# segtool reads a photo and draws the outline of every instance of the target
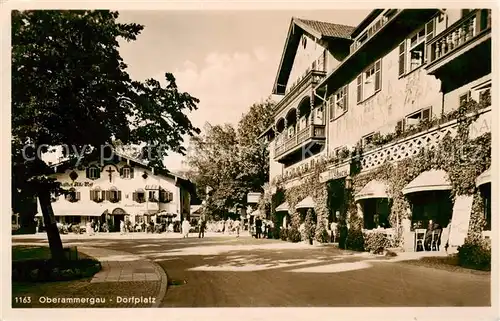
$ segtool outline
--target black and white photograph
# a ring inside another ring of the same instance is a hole
[[[498,122],[497,78],[494,46],[498,11],[493,3],[483,8],[461,8],[472,3],[435,3],[446,8],[409,7],[377,9],[375,2],[352,7],[312,4],[246,7],[210,8],[209,2],[188,8],[139,7],[102,7],[33,8],[8,2],[2,9],[2,131],[5,144],[2,175],[2,206],[11,216],[11,234],[4,225],[2,320],[66,319],[50,312],[56,311],[87,320],[94,311],[106,313],[108,319],[145,318],[150,308],[160,318],[172,320],[265,320],[350,319],[350,310],[361,314],[364,308],[378,308],[375,316],[366,311],[363,318],[390,320],[394,308],[407,308],[406,320],[498,320],[498,179]],[[280,317],[289,309],[304,308]]]

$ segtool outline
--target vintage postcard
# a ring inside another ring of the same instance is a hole
[[[449,2],[422,7],[369,3],[346,7],[347,3],[257,4],[199,3],[183,4],[99,4],[56,4],[45,7],[27,3],[7,3],[2,9],[2,61],[5,137],[4,180],[6,191],[2,205],[11,215],[11,232],[5,222],[3,320],[88,318],[135,319],[147,316],[172,320],[273,319],[299,320],[323,319],[498,320],[498,166],[498,107],[495,39],[499,12],[493,3],[468,9]]]

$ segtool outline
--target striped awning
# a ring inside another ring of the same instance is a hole
[[[491,168],[489,168],[476,178],[476,186],[478,187],[485,184],[490,183],[491,183]]]
[[[448,175],[444,170],[430,170],[422,173],[418,176],[405,187],[404,187],[402,191],[404,195],[411,193],[418,192],[430,191],[451,190],[452,188],[449,180]]]
[[[376,180],[372,180],[363,187],[360,192],[355,195],[355,201],[364,200],[364,199],[381,198],[388,198],[387,191],[388,187],[386,183]]]
[[[96,203],[92,201],[80,201],[72,203],[66,200],[61,197],[58,201],[52,203],[52,209],[54,213],[54,216],[100,216],[108,209],[105,205],[101,203]],[[39,201],[37,198],[37,212],[36,217],[42,217],[42,212]]]
[[[285,202],[276,207],[275,211],[278,212],[288,212],[289,210],[289,206],[287,202]]]
[[[315,208],[315,203],[312,197],[310,196],[307,197],[298,203],[295,207],[297,209],[314,208]]]

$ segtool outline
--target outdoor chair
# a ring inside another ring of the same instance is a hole
[[[415,232],[415,253],[416,251],[417,253],[419,244],[422,246],[422,250],[425,251],[425,244],[424,244],[426,236],[427,230],[425,229],[416,229]]]
[[[441,228],[440,230],[434,231],[432,231],[430,248],[431,246],[431,251],[439,251],[440,239],[442,232]]]

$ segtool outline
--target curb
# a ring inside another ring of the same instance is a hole
[[[156,273],[160,275],[160,289],[158,294],[156,297],[155,303],[153,303],[152,307],[155,308],[159,307],[166,294],[168,286],[168,277],[166,273],[160,265],[148,259],[145,260],[149,261],[153,265],[156,271]]]
[[[143,261],[146,261],[153,265],[154,268],[156,273],[160,276],[160,289],[158,293],[155,298],[155,302],[150,306],[155,308],[160,306],[161,302],[166,295],[168,284],[168,278],[165,271],[163,269],[160,265],[155,262],[151,260],[146,258],[142,258]],[[82,253],[85,253],[85,254],[91,256],[85,252],[85,248],[89,248],[102,249],[104,248],[94,247],[84,246],[82,250],[80,247]],[[126,253],[129,255],[133,255],[135,254],[129,252],[123,251],[119,250],[121,251],[117,251],[118,252]],[[101,264],[100,260],[96,258],[99,262]],[[117,250],[110,250],[112,251],[116,251]]]

